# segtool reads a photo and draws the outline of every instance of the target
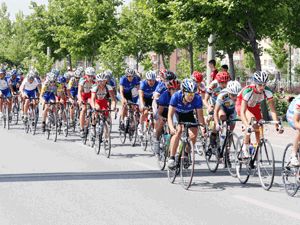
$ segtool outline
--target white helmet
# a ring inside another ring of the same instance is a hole
[[[192,80],[194,79],[190,79],[186,78],[182,81],[181,85],[181,89],[185,92],[195,93],[197,90],[197,88],[196,83]]]
[[[155,71],[148,71],[146,74],[146,79],[149,80],[156,80],[156,75]]]
[[[76,78],[80,78],[82,75],[82,71],[78,69],[74,72],[74,77]]]
[[[268,80],[268,74],[266,72],[262,71],[256,71],[253,75],[253,79],[254,83],[259,84],[266,84]]]
[[[229,81],[227,84],[226,91],[231,94],[236,95],[240,92],[242,88],[240,83],[237,81]]]
[[[101,73],[96,75],[96,80],[98,81],[102,81],[107,80],[106,75],[105,73]]]
[[[112,77],[112,71],[111,70],[108,70],[104,71],[105,74],[108,79],[111,79]]]
[[[85,69],[85,75],[90,76],[95,76],[96,75],[95,70],[93,67],[89,67]]]
[[[47,74],[47,80],[50,81],[55,81],[56,79],[56,75],[52,72],[48,73]]]
[[[35,78],[35,73],[33,71],[29,71],[29,73],[27,75],[27,79],[31,79],[31,80]]]

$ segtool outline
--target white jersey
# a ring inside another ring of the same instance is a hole
[[[28,80],[28,78],[25,78],[23,81],[21,86],[25,87],[24,88],[24,90],[29,91],[35,90],[38,86],[39,84],[37,80],[35,78],[34,80],[31,84]]]
[[[9,86],[8,82],[6,78],[2,79],[0,79],[0,90],[3,90],[1,91],[8,89],[9,87]]]

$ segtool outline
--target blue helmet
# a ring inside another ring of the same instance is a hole
[[[185,78],[182,83],[181,86],[182,90],[185,92],[195,93],[197,91],[197,87],[195,82],[191,79]]]
[[[62,83],[60,84],[66,83],[67,80],[66,79],[64,76],[60,76],[58,79],[58,83]]]
[[[155,71],[148,71],[146,74],[146,79],[149,80],[156,80],[156,75]]]

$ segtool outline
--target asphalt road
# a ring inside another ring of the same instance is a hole
[[[249,224],[283,224],[296,225],[300,224],[300,194],[294,198],[288,197],[283,188],[280,173],[280,164],[283,150],[286,144],[292,141],[293,133],[289,128],[283,135],[278,135],[272,130],[268,131],[267,135],[272,143],[275,151],[277,172],[273,188],[269,191],[263,190],[260,186],[258,177],[251,177],[246,185],[240,184],[238,180],[229,176],[227,170],[221,169],[214,174],[209,172],[203,158],[199,158],[201,164],[196,167],[197,171],[192,187],[187,191],[183,189],[179,183],[179,178],[174,184],[170,184],[165,171],[159,171],[154,156],[149,152],[142,151],[140,147],[131,147],[127,144],[121,145],[117,132],[113,133],[113,146],[111,158],[107,159],[104,155],[96,155],[94,151],[87,146],[83,146],[78,135],[72,134],[67,138],[60,136],[57,143],[47,139],[39,130],[37,136],[27,135],[19,124],[8,131],[0,127],[0,224],[19,225],[69,224],[73,225],[81,224],[85,225],[100,224],[177,224],[182,225],[189,224],[218,224],[222,225]],[[118,130],[114,125],[113,130]]]

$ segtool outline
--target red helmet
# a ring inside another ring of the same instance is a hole
[[[195,82],[202,82],[203,81],[203,77],[202,73],[198,71],[194,71],[192,74],[192,77]]]
[[[224,71],[220,71],[222,72],[218,72],[218,74],[216,76],[216,80],[219,82],[227,82],[231,79],[229,73]]]
[[[165,73],[168,71],[165,69],[161,69],[159,72],[160,77],[165,78]]]
[[[177,80],[172,80],[168,82],[167,85],[166,85],[168,89],[170,88],[179,89],[180,87],[180,82]]]

